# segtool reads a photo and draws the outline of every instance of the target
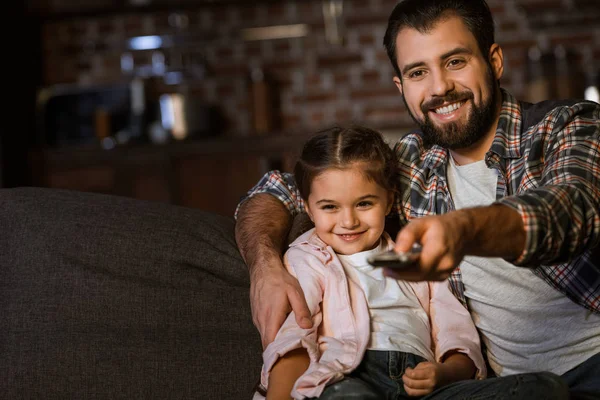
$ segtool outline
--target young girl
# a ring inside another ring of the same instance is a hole
[[[392,241],[384,231],[385,218],[392,208],[397,174],[397,160],[392,150],[379,133],[362,127],[335,128],[321,132],[307,142],[295,170],[295,179],[305,203],[307,212],[315,226],[292,243],[284,257],[285,266],[299,281],[312,314],[313,328],[303,330],[296,324],[294,314],[290,314],[273,341],[264,351],[261,381],[267,399],[312,398],[326,399],[351,397],[364,399],[401,398],[405,396],[423,396],[442,386],[459,380],[485,377],[485,366],[481,353],[478,335],[469,314],[451,294],[447,282],[411,283],[385,277],[381,268],[373,268],[366,261],[371,254],[394,248]]]

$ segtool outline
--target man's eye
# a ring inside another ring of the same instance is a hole
[[[425,71],[419,70],[415,71],[414,71],[409,74],[409,78],[413,79],[415,78],[419,78],[423,76],[424,72]]]
[[[460,59],[452,59],[454,60],[450,60],[448,64],[451,67],[458,67],[462,66],[465,62],[464,60]]]

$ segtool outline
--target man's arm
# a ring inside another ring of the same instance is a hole
[[[244,201],[238,208],[235,235],[239,250],[249,269],[251,284],[251,301],[253,320],[260,333],[264,349],[273,340],[289,312],[294,309],[298,325],[306,329],[312,326],[310,315],[302,290],[296,279],[289,274],[283,266],[281,257],[283,249],[291,223],[291,214],[278,198],[266,193],[258,193]]]
[[[563,263],[597,246],[600,241],[600,170],[597,166],[600,162],[600,105],[589,102],[582,102],[573,106],[554,109],[531,133],[529,153],[537,156],[524,164],[525,170],[516,182],[515,194],[501,199],[494,205],[452,212],[441,216],[429,217],[411,221],[397,238],[396,251],[406,251],[416,241],[423,245],[421,271],[410,271],[400,274],[389,271],[394,278],[416,280],[429,277],[441,280],[448,276],[466,254],[488,257],[501,257],[517,265],[528,266],[551,265]],[[445,230],[446,234],[440,233],[440,225]]]
[[[248,266],[252,279],[256,273],[260,272],[262,268],[257,266],[257,261],[276,258],[280,259],[284,249],[285,239],[291,226],[292,217],[289,212],[278,199],[269,194],[261,193],[248,199],[239,206],[235,229],[236,241],[240,252]]]

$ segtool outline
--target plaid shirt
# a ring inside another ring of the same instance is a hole
[[[537,275],[575,302],[596,313],[600,312],[600,105],[592,102],[574,102],[569,106],[556,107],[531,127],[522,127],[522,105],[507,91],[503,90],[503,104],[493,144],[485,157],[486,165],[499,171],[496,203],[510,206],[522,216],[526,234],[525,250],[513,264],[532,268]],[[403,137],[395,146],[401,169],[400,193],[397,197],[394,212],[399,216],[402,226],[414,218],[455,210],[445,174],[449,155],[447,150],[438,146],[425,148],[420,135],[416,132]],[[260,180],[240,203],[258,193],[268,193],[278,197],[293,215],[304,212],[304,203],[295,185],[292,174],[272,170]],[[449,278],[453,293],[467,307],[460,271],[458,267]]]

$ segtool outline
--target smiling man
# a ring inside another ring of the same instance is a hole
[[[455,295],[467,307],[479,331],[494,378],[451,385],[431,394],[428,398],[547,398],[600,398],[600,246],[600,104],[576,100],[548,101],[536,104],[521,102],[500,86],[503,70],[503,52],[494,39],[494,22],[485,0],[404,0],[396,6],[389,18],[384,44],[396,75],[393,80],[419,130],[406,135],[395,147],[401,170],[395,209],[402,227],[396,241],[396,252],[408,251],[416,242],[422,246],[421,257],[414,267],[400,272],[387,271],[389,276],[411,281],[449,279]],[[291,175],[272,170],[250,192],[238,208],[236,230],[237,243],[250,269],[253,316],[265,344],[270,342],[292,306],[299,326],[308,327],[308,312],[298,283],[282,269],[281,252],[293,216],[305,211]]]
[[[427,32],[403,27],[394,43],[402,42],[402,46],[396,46],[396,58],[400,61],[397,65],[398,74],[393,79],[412,118],[420,125],[425,144],[435,144],[458,153],[466,153],[476,147],[486,151],[491,143],[481,141],[482,137],[493,138],[502,100],[502,96],[495,82],[502,75],[503,69],[502,51],[497,44],[492,44],[489,50],[489,59],[483,56],[476,40],[460,17],[448,15],[443,22],[431,27]],[[473,157],[482,156],[476,152]],[[427,53],[420,50],[426,47]]]

